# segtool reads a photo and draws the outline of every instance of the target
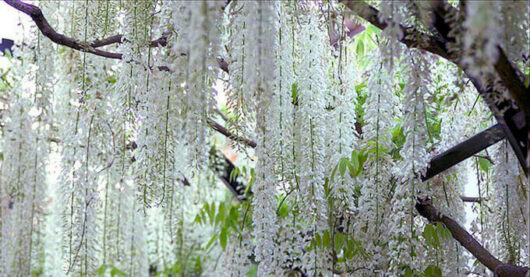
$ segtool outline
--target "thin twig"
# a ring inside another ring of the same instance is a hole
[[[209,118],[207,119],[208,123],[210,127],[229,138],[234,140],[235,141],[240,142],[250,147],[254,148],[258,145],[257,144],[256,142],[246,138],[238,136],[234,134],[220,124]]]

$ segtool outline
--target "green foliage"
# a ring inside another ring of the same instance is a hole
[[[405,135],[403,131],[403,127],[400,120],[399,123],[394,126],[392,130],[392,137],[391,139],[395,146],[395,147],[396,148],[392,149],[391,154],[394,160],[402,159],[401,158],[400,151],[405,143],[406,139]]]
[[[368,157],[368,153],[363,149],[358,150],[353,150],[350,158],[340,158],[337,164],[332,171],[329,181],[333,181],[338,169],[341,178],[344,178],[345,172],[346,174],[347,170],[351,177],[357,177],[361,175],[363,171],[364,164]]]
[[[359,126],[364,126],[365,124],[364,120],[365,116],[365,113],[364,106],[368,96],[368,94],[364,89],[367,85],[363,83],[356,86],[355,87],[357,94],[355,106],[355,111],[357,124],[361,125]]]
[[[423,237],[424,237],[427,244],[435,248],[438,248],[440,245],[439,237],[437,233],[436,229],[433,224],[429,224],[425,226],[423,233]]]
[[[291,86],[292,95],[292,101],[293,105],[297,106],[299,102],[299,95],[298,90],[297,83],[293,83]]]
[[[288,192],[283,195],[278,195],[278,201],[279,203],[276,211],[279,218],[281,219],[286,218],[289,212],[289,207],[286,201],[289,196],[296,188],[293,188]]]
[[[426,243],[430,246],[436,249],[440,247],[440,241],[443,240],[447,240],[451,239],[451,234],[449,230],[442,224],[441,223],[438,223],[434,224],[430,224],[426,225],[424,229],[422,234],[424,238]]]
[[[432,265],[429,265],[424,271],[419,273],[415,273],[408,265],[404,266],[403,267],[403,273],[402,277],[442,277],[442,272],[440,268],[436,266]]]
[[[114,266],[115,265],[104,264],[97,269],[97,272],[98,276],[108,276],[110,275],[112,277],[123,277],[127,276],[124,272]]]
[[[370,257],[363,247],[361,242],[355,239],[352,235],[348,235],[343,233],[335,233],[331,234],[329,230],[325,230],[325,231],[315,234],[306,250],[311,251],[315,249],[326,250],[328,251],[334,249],[335,253],[337,253],[339,263],[344,262],[351,259],[355,257],[366,259]]]
[[[353,49],[359,58],[359,67],[363,68],[367,67],[371,61],[371,60],[367,54],[376,49],[378,46],[376,37],[380,34],[380,29],[379,29],[371,24],[368,24],[363,32],[354,37],[354,40],[350,48]]]
[[[489,172],[489,168],[490,169],[492,164],[491,163],[488,159],[480,157],[478,159],[478,165],[479,169],[485,172],[485,173]]]
[[[248,180],[247,184],[245,188],[244,195],[247,195],[255,181],[256,177],[255,171],[254,168],[247,167],[243,165],[240,169],[239,167],[234,167],[230,173],[229,178],[230,182],[234,182],[238,177],[242,177],[243,179]]]
[[[202,263],[202,258],[204,257],[199,256],[195,256],[190,259],[187,257],[177,260],[174,265],[161,271],[156,273],[154,276],[165,277],[190,276],[195,275],[201,275],[203,270]]]
[[[214,202],[210,203],[206,202],[196,216],[194,222],[198,224],[206,224],[212,226],[214,229],[214,233],[206,245],[207,250],[211,248],[217,241],[224,251],[225,250],[229,239],[232,232],[240,233],[245,227],[250,228],[251,224],[251,221],[247,219],[248,215],[248,210],[250,203],[241,204],[237,202],[222,202],[216,203]],[[245,212],[240,214],[240,210],[245,208]]]
[[[116,76],[115,74],[111,74],[107,76],[107,81],[111,84],[115,84],[117,80]]]
[[[252,264],[250,267],[248,272],[247,273],[247,277],[255,277],[259,276],[257,274],[257,266],[256,264]]]
[[[370,159],[374,160],[377,158],[381,158],[386,155],[389,151],[389,150],[383,147],[379,144],[372,140],[367,142],[367,154],[369,154],[370,158]]]
[[[429,265],[425,270],[423,274],[424,277],[442,277],[442,272],[440,268],[436,266],[432,265]]]

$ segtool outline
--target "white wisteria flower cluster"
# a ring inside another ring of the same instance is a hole
[[[459,1],[435,2],[415,1],[156,1],[29,1],[8,1],[16,9],[39,9],[54,32],[40,30],[38,26],[21,24],[23,36],[3,58],[9,66],[0,71],[0,276],[463,276],[471,274],[489,276],[491,272],[454,239],[455,225],[448,226],[426,217],[420,208],[428,203],[466,229],[495,257],[510,265],[527,266],[530,252],[529,186],[512,138],[472,154],[464,161],[425,181],[427,173],[446,150],[496,123],[506,110],[524,108],[512,104],[489,110],[492,104],[517,102],[509,94],[517,84],[505,82],[498,69],[509,65],[526,90],[528,83],[530,6],[524,1]]]

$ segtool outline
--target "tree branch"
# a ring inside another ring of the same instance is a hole
[[[498,58],[494,65],[495,70],[512,97],[520,108],[526,112],[530,112],[526,109],[530,108],[529,95],[530,91],[525,86],[522,79],[524,75],[511,63],[506,54],[500,45],[497,46],[498,54]],[[445,4],[445,0],[438,0],[433,4],[433,9],[435,17],[434,26],[446,41],[455,41],[449,35],[451,28],[445,20],[448,13],[453,14],[457,13],[456,8],[450,5]],[[457,64],[459,64],[456,60],[452,60]]]
[[[460,196],[460,197],[463,202],[479,203],[483,200],[481,198],[477,197]]]
[[[72,38],[66,36],[55,31],[50,25],[44,16],[40,8],[31,4],[25,3],[21,1],[17,0],[4,0],[7,4],[20,11],[30,16],[44,36],[48,37],[49,39],[58,44],[72,48],[81,51],[93,54],[104,57],[116,59],[121,59],[122,54],[109,52],[97,49],[93,47],[88,43],[79,41]]]
[[[400,24],[400,27],[403,33],[403,37],[400,41],[410,48],[416,48],[421,49],[451,60],[451,58],[443,40],[420,31],[412,27],[406,27]],[[387,27],[387,23],[379,21],[379,11],[363,1],[355,0],[338,0],[341,2],[352,11],[373,25],[383,30]]]
[[[491,94],[503,95],[503,92],[496,92],[492,89],[495,87],[492,80],[488,80],[479,76],[473,76],[464,66],[459,57],[453,57],[452,62],[464,69],[467,76],[471,80],[486,102],[503,128],[510,143],[519,161],[527,176],[529,175],[530,161],[529,149],[530,138],[529,134],[530,112],[530,87],[525,87],[524,81],[525,77],[516,66],[513,65],[500,45],[497,45],[498,56],[493,66],[509,95],[518,107],[512,107],[509,99],[505,99],[506,104],[491,100]],[[438,0],[433,4],[434,20],[433,25],[445,41],[454,41],[454,38],[448,36],[452,28],[445,20],[448,14],[456,14],[457,10],[452,5],[446,4],[444,0]],[[520,109],[522,116],[516,116]]]
[[[98,40],[94,40],[90,45],[92,47],[96,48],[100,47],[114,44],[118,43],[122,43],[123,39],[123,35],[119,34],[110,37]],[[167,31],[163,33],[161,37],[157,39],[150,42],[150,46],[153,47],[165,47],[167,44],[167,40],[168,36],[172,33],[169,31]]]
[[[526,174],[528,174],[530,165],[529,145],[528,121],[530,123],[530,88],[525,88],[519,73],[506,56],[502,48],[498,47],[499,57],[494,66],[496,71],[503,82],[511,97],[516,103],[520,110],[513,108],[509,101],[494,101],[496,95],[500,95],[504,93],[495,91],[491,81],[485,81],[479,76],[475,76],[463,66],[458,56],[454,54],[450,54],[445,43],[454,40],[448,36],[451,27],[445,22],[447,10],[443,0],[438,0],[433,6],[434,16],[433,28],[437,36],[432,36],[412,27],[400,26],[404,35],[401,41],[410,48],[418,48],[440,56],[462,68],[477,90],[480,93],[501,126],[519,161]],[[379,21],[379,11],[363,1],[355,0],[338,0],[355,13],[380,29],[386,28],[387,24]],[[523,113],[520,119],[518,112]]]
[[[244,144],[253,148],[257,147],[257,143],[249,139],[243,137],[237,136],[239,135],[234,134],[220,124],[209,118],[207,120],[210,127],[211,127],[218,132],[235,141],[240,142]]]
[[[91,46],[95,48],[96,48],[122,42],[123,35],[119,34],[119,35],[110,36],[110,37],[98,40],[94,40],[90,45]]]
[[[442,172],[479,152],[505,138],[505,135],[500,125],[497,124],[481,132],[441,153],[430,160],[427,170],[422,178],[423,182],[437,175]]]
[[[495,257],[486,249],[470,234],[454,220],[438,211],[431,203],[429,199],[424,199],[418,198],[415,206],[420,215],[432,222],[439,222],[444,224],[451,233],[454,238],[475,257],[484,265],[500,277],[524,277],[526,273],[530,270],[528,267],[523,267],[505,263],[502,262]]]
[[[123,35],[120,34],[111,36],[107,38],[95,40],[92,42],[82,42],[55,31],[44,16],[40,8],[34,5],[23,2],[19,0],[4,0],[7,4],[20,11],[30,16],[37,26],[43,35],[47,37],[54,42],[60,45],[84,52],[107,58],[118,59],[122,59],[122,54],[120,53],[110,52],[98,49],[96,48],[123,42]],[[159,39],[151,41],[150,46],[153,47],[163,47],[167,45],[167,39],[171,32],[166,30]],[[228,65],[224,59],[219,57],[217,60],[221,69],[227,73],[229,72]],[[169,71],[168,67],[162,66],[157,69],[164,71]]]
[[[83,42],[59,33],[52,27],[44,16],[41,9],[34,5],[23,2],[19,0],[4,0],[7,4],[20,11],[30,16],[37,26],[43,35],[47,37],[55,43],[77,50],[108,58],[117,59],[122,59],[122,54],[120,53],[110,52],[98,49],[96,48],[116,43],[122,43],[123,35],[115,35],[104,39],[96,40],[90,43],[88,42]],[[151,41],[150,46],[152,47],[167,46],[167,38],[171,32],[167,31],[157,40]]]

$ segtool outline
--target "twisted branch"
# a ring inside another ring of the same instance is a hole
[[[7,4],[20,11],[30,16],[37,26],[41,33],[55,43],[80,51],[93,54],[99,56],[114,59],[122,59],[122,54],[118,53],[101,50],[96,48],[117,43],[121,43],[123,39],[123,35],[116,35],[91,42],[83,42],[59,33],[52,27],[44,16],[41,9],[34,5],[23,2],[19,0],[4,0]],[[152,47],[167,46],[167,38],[171,32],[168,31],[163,33],[163,34],[159,39],[151,41],[150,46]]]
[[[443,214],[439,211],[431,204],[430,199],[424,199],[418,198],[415,206],[420,215],[432,222],[439,222],[444,224],[446,228],[450,231],[452,236],[456,240],[484,265],[498,276],[501,277],[524,277],[526,273],[530,270],[528,267],[523,267],[505,263],[502,262],[495,257],[486,249],[470,234],[453,219]]]

